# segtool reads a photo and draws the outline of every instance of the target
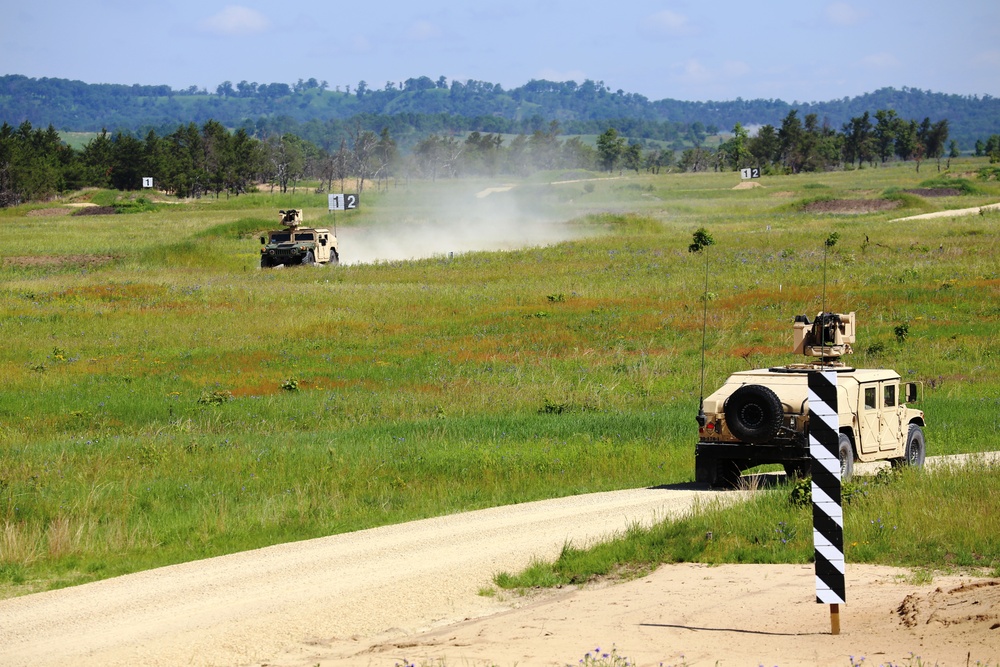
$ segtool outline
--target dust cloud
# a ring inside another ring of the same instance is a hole
[[[570,213],[561,218],[551,212],[545,213],[527,196],[521,196],[513,186],[461,189],[452,184],[415,190],[400,188],[382,195],[376,212],[364,218],[361,224],[337,229],[341,263],[346,265],[377,262],[442,257],[475,251],[498,251],[553,244],[583,236],[582,230],[567,222]]]

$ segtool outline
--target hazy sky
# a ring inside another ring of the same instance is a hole
[[[378,1],[288,0],[279,3],[253,0],[0,0],[0,74],[77,79],[90,83],[165,84],[177,89],[195,85],[213,91],[221,82],[293,83],[299,79],[328,80],[331,89],[365,81],[372,89],[413,77],[481,80],[516,88],[532,79],[604,81],[609,87],[658,99],[713,100],[779,98],[788,102],[822,101],[861,94],[887,86],[1000,97],[1000,3],[995,0],[851,0],[847,2],[692,0],[597,2],[561,0],[505,0],[486,3],[439,0]]]

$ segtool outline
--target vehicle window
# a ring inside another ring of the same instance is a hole
[[[297,233],[295,236],[295,241],[314,241],[314,236],[310,233]]]
[[[271,236],[271,243],[282,243],[290,241],[290,233],[273,233]]]
[[[876,409],[876,387],[869,387],[865,389],[864,393],[864,397],[865,409],[871,410]]]
[[[884,387],[884,407],[895,407],[896,403],[896,385],[888,385]]]

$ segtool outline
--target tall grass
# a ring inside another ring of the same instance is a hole
[[[86,580],[164,563],[446,512],[574,493],[690,480],[698,389],[705,258],[686,252],[694,229],[711,229],[707,385],[719,384],[731,371],[789,361],[791,316],[821,309],[822,241],[834,229],[842,239],[829,257],[828,308],[860,313],[856,365],[895,367],[906,379],[924,381],[929,454],[996,449],[998,270],[996,216],[891,222],[909,209],[852,216],[811,216],[786,205],[820,191],[839,198],[918,186],[919,174],[896,168],[768,178],[764,189],[732,190],[733,174],[668,174],[562,184],[532,183],[495,196],[546,212],[583,232],[579,240],[544,247],[315,269],[259,271],[257,234],[272,225],[276,208],[305,207],[308,220],[325,219],[325,197],[309,191],[286,197],[255,195],[158,205],[156,211],[110,216],[27,216],[27,208],[0,211],[5,250],[0,287],[3,387],[0,394],[0,573],[16,591]],[[436,182],[363,195],[362,208],[337,223],[369,231],[409,215],[434,216],[436,202],[473,196],[486,182]],[[988,181],[960,200],[972,207],[1000,198],[1000,185]]]

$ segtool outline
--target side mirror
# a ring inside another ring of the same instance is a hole
[[[918,383],[912,382],[904,384],[905,398],[905,402],[908,403],[916,402],[919,400],[918,391]]]
[[[262,236],[260,237],[260,241],[262,245],[266,245],[266,237]]]

